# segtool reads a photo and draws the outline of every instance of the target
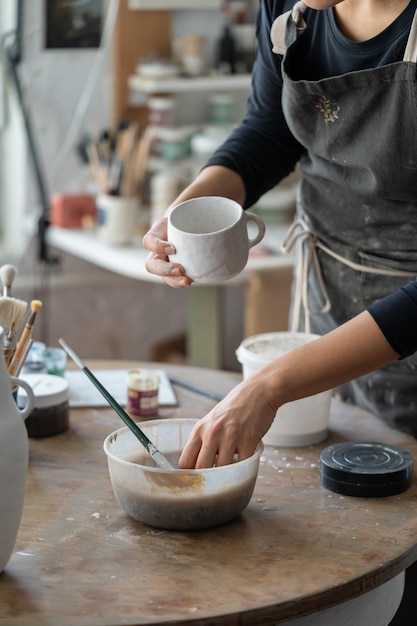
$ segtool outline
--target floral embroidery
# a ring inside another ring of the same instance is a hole
[[[321,112],[323,112],[325,125],[328,126],[330,122],[334,123],[337,118],[338,120],[338,114],[340,110],[340,105],[332,109],[333,103],[325,96],[321,96],[320,99],[313,102],[314,106]]]

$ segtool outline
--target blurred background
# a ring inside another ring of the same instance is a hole
[[[12,294],[28,301],[38,297],[44,304],[34,332],[34,338],[54,346],[62,335],[82,357],[187,361],[190,296],[186,290],[172,290],[161,283],[131,277],[143,234],[200,168],[244,113],[255,49],[255,20],[257,0],[10,0],[0,3],[0,31],[2,38],[0,79],[0,262],[13,264],[18,268]],[[221,290],[221,300],[217,303],[222,337],[218,366],[239,370],[234,351],[246,333],[285,329],[292,268],[289,262],[283,267],[249,273],[244,281]],[[136,198],[138,209],[137,226],[129,242],[95,246],[99,239],[96,198],[101,194]],[[282,230],[293,218],[297,173],[252,207],[264,217],[268,228]],[[125,257],[126,272],[111,266],[121,249]],[[205,325],[199,328],[204,348]],[[74,241],[78,233],[90,237]],[[267,242],[263,254],[269,254]]]

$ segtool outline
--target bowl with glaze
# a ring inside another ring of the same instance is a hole
[[[178,418],[168,418],[140,422],[140,428],[171,463],[175,469],[168,470],[157,467],[150,455],[138,445],[137,439],[127,427],[120,428],[109,435],[104,442],[104,451],[107,455],[108,467],[114,494],[119,504],[128,515],[139,522],[158,528],[172,530],[198,530],[210,528],[229,522],[244,511],[251,499],[257,478],[260,458],[263,450],[262,441],[250,458],[227,465],[202,469],[184,470],[176,468],[180,454],[196,421],[192,419]]]

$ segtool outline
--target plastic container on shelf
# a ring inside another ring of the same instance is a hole
[[[182,180],[180,175],[176,172],[169,169],[163,169],[160,171],[155,173],[150,180],[150,192],[151,214],[151,223],[162,218],[166,210],[179,194]]]
[[[223,126],[210,125],[205,127],[198,133],[194,134],[191,138],[191,153],[200,160],[205,160],[211,156],[218,146],[220,146],[227,137],[232,127],[227,126],[223,127]]]
[[[189,156],[190,144],[189,130],[179,127],[162,127],[158,129],[157,136],[160,142],[160,156],[167,161],[175,161],[183,159]]]
[[[163,127],[172,126],[173,122],[173,114],[175,102],[173,97],[154,96],[148,99],[149,121],[151,125],[158,127]]]
[[[211,123],[218,124],[231,124],[235,121],[236,109],[236,105],[235,98],[230,93],[219,93],[210,95],[209,100],[209,118]]]

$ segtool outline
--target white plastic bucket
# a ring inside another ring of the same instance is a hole
[[[331,394],[330,390],[309,397],[287,403],[280,408],[273,423],[263,439],[265,444],[275,446],[302,446],[311,445],[324,440],[328,434]],[[255,335],[243,340],[236,352],[237,359],[242,364],[243,378],[246,379],[267,364],[288,352],[304,344],[317,339],[320,335],[294,332],[276,332]]]

